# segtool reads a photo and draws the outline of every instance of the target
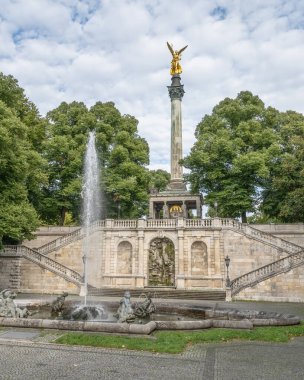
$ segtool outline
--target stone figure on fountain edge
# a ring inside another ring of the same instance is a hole
[[[117,321],[121,323],[126,322],[133,322],[135,318],[134,313],[134,311],[131,304],[131,296],[129,291],[126,291],[123,298],[121,299],[119,307],[117,311],[113,316],[119,320]]]
[[[30,315],[29,311],[25,308],[22,309],[18,307],[17,306],[14,301],[17,295],[14,291],[7,289],[6,289],[0,292],[0,317],[19,318],[26,318]]]

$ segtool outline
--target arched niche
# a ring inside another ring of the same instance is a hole
[[[123,241],[118,244],[117,251],[117,273],[120,274],[132,274],[132,246],[130,242],[126,241]]]
[[[194,275],[208,275],[208,255],[207,248],[206,244],[202,241],[194,241],[191,247],[191,273]]]
[[[148,270],[148,282],[149,286],[174,286],[175,282],[175,250],[173,242],[169,239],[165,237],[154,238],[150,243],[149,251]]]

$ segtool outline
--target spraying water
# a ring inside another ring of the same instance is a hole
[[[87,305],[88,270],[88,256],[90,252],[90,225],[96,220],[100,219],[101,213],[101,202],[100,179],[100,174],[99,165],[95,141],[95,132],[90,132],[86,148],[84,168],[84,179],[82,189],[83,204],[82,221],[82,225],[84,230],[83,251],[84,275],[84,304]]]

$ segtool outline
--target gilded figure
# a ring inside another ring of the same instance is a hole
[[[186,49],[188,45],[179,50],[175,50],[173,49],[173,45],[167,42],[167,45],[171,53],[173,58],[172,57],[171,65],[170,74],[173,75],[182,73],[182,68],[180,64],[181,57],[181,53]]]

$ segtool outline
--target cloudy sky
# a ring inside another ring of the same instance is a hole
[[[182,57],[182,80],[186,92],[183,101],[183,124],[184,154],[188,153],[194,141],[194,131],[197,124],[218,102],[226,97],[235,97],[241,90],[249,90],[260,96],[265,103],[283,111],[290,109],[304,113],[304,0],[298,0],[153,0],[0,0],[0,71],[16,77],[30,99],[36,104],[43,115],[64,101],[82,101],[90,107],[97,101],[114,101],[121,113],[134,115],[139,121],[139,134],[147,139],[150,146],[151,169],[162,168],[169,170],[170,130],[170,102],[166,86],[171,84],[169,72],[171,57],[166,45],[166,41],[173,43],[174,49],[189,45]]]

